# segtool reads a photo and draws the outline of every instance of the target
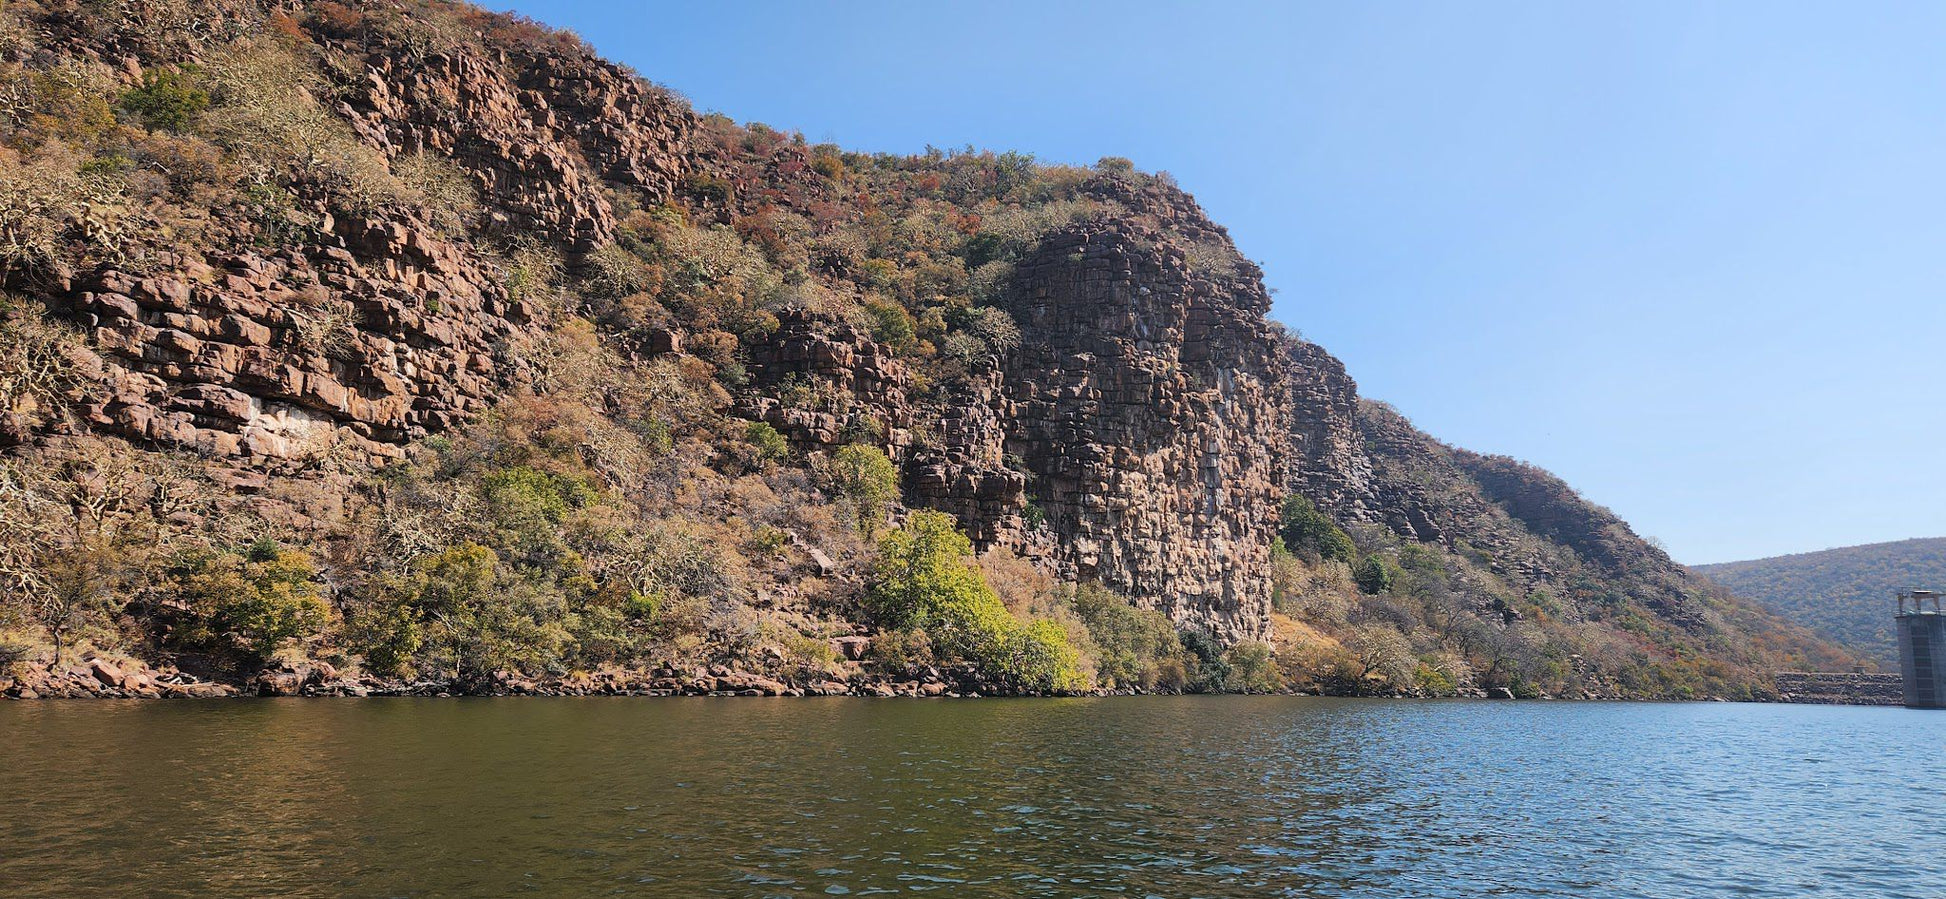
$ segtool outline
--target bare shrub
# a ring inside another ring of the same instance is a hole
[[[293,179],[317,186],[346,209],[364,211],[390,204],[410,204],[422,197],[395,177],[383,155],[358,139],[349,126],[317,99],[325,89],[311,62],[277,40],[263,38],[243,43],[211,59],[205,73],[213,103],[204,118],[212,135],[254,172],[247,173],[246,181],[277,182]]]
[[[74,359],[82,344],[81,335],[67,327],[47,320],[37,308],[0,295],[0,412],[20,416],[33,426],[65,414],[69,404],[85,395],[94,384],[80,373]]]
[[[401,184],[417,201],[416,205],[437,229],[450,236],[464,235],[477,218],[480,205],[478,189],[473,176],[443,157],[422,152],[402,156],[392,161],[392,172]]]
[[[38,272],[67,261],[73,252],[112,250],[118,246],[123,233],[119,183],[113,177],[82,173],[83,156],[57,143],[43,147],[30,158],[23,158],[16,152],[0,146],[0,282],[12,281],[20,274]]]
[[[0,606],[12,617],[41,628],[53,645],[56,666],[74,641],[104,628],[117,607],[157,581],[157,568],[186,534],[171,523],[177,516],[206,511],[215,493],[206,481],[182,477],[184,470],[161,457],[94,440],[73,445],[61,458],[0,463]]]
[[[568,300],[561,288],[565,273],[565,265],[558,251],[535,240],[523,238],[515,241],[505,252],[505,285],[511,299],[532,303],[552,312],[564,312],[568,305]]]

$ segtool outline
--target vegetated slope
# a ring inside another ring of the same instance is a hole
[[[1442,446],[1384,407],[1362,402],[1338,361],[1271,324],[1260,272],[1171,180],[1111,157],[1091,167],[1043,165],[1020,153],[862,154],[706,114],[540,24],[441,0],[288,3],[40,0],[7,5],[0,26],[0,395],[0,662],[53,670],[47,689],[138,689],[100,672],[62,673],[78,652],[99,652],[282,689],[532,689],[534,680],[581,689],[1039,692],[1107,688],[1656,696],[1763,695],[1772,669],[1836,657],[1829,646],[1712,590],[1544,472]]]
[[[1329,429],[1304,428],[1292,478],[1295,491],[1309,498],[1327,521],[1312,532],[1341,524],[1350,542],[1328,552],[1317,537],[1285,529],[1284,541],[1296,558],[1281,559],[1279,604],[1337,639],[1365,669],[1388,670],[1391,681],[1417,680],[1433,693],[1452,680],[1503,684],[1517,694],[1551,692],[1569,695],[1725,695],[1781,666],[1834,664],[1845,658],[1827,644],[1696,576],[1644,541],[1610,511],[1587,502],[1555,476],[1515,460],[1454,449],[1420,432],[1385,404],[1355,400],[1355,389],[1337,364],[1310,347],[1299,347],[1296,363],[1295,417],[1305,423],[1334,422]],[[1357,407],[1347,423],[1339,412],[1350,399]],[[1486,672],[1471,666],[1490,658]]]
[[[1911,589],[1946,589],[1946,538],[1922,538],[1744,561],[1692,566],[1710,579],[1794,621],[1846,645],[1889,670],[1899,662],[1892,618],[1896,607],[1894,594]]]

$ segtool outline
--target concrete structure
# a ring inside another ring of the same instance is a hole
[[[1907,708],[1946,708],[1946,611],[1942,611],[1941,594],[1930,590],[1915,590],[1898,595],[1898,610],[1895,620],[1900,654],[1904,704]]]
[[[1896,673],[1869,673],[1856,670],[1848,672],[1779,672],[1773,677],[1779,700],[1795,703],[1898,706],[1904,702],[1902,677]]]

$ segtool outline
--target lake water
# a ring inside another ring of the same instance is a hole
[[[1946,897],[1946,714],[1898,709],[1722,704],[1515,703],[1188,697],[1051,700],[426,699],[0,703],[0,896],[176,896],[823,896],[929,892],[936,896],[1319,897],[1345,896]]]

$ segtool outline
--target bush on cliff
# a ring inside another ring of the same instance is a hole
[[[285,644],[317,636],[329,626],[332,615],[310,556],[265,538],[244,549],[189,558],[180,566],[176,581],[177,596],[191,609],[194,624],[182,638],[188,644],[227,648],[232,645],[259,661],[270,658]]]
[[[512,527],[536,527],[546,524],[559,524],[571,512],[592,505],[600,496],[588,478],[540,470],[525,464],[489,472],[483,479],[483,491],[493,516]]]
[[[1165,684],[1165,671],[1183,671],[1185,652],[1173,623],[1161,612],[1134,607],[1123,597],[1095,583],[1083,583],[1072,588],[1071,600],[1074,610],[1086,626],[1098,681],[1103,687],[1153,689],[1180,684]]]
[[[192,66],[178,69],[153,70],[145,73],[141,85],[122,94],[121,106],[148,127],[173,131],[187,131],[210,104],[210,95],[197,82],[197,72]]]
[[[765,467],[782,463],[791,457],[791,449],[789,443],[771,424],[759,421],[752,421],[745,425],[743,433],[743,442],[749,449],[756,467]]]
[[[1053,692],[1083,689],[1087,685],[1078,654],[1061,628],[1051,622],[1025,623],[1015,620],[972,562],[972,546],[946,513],[926,510],[914,512],[903,526],[880,539],[865,606],[875,622],[890,630],[917,629],[925,631],[936,653],[969,660],[1013,690],[1024,692]]]
[[[871,537],[884,518],[888,507],[899,495],[899,472],[882,450],[871,446],[852,444],[840,448],[832,454],[829,464],[830,475],[838,493],[852,505],[860,534]]]
[[[1367,594],[1378,595],[1389,592],[1393,587],[1398,577],[1398,568],[1382,557],[1374,555],[1368,558],[1355,569],[1354,578],[1360,590]]]
[[[83,338],[73,328],[47,319],[39,305],[0,295],[0,416],[18,416],[17,423],[32,427],[66,416],[71,403],[98,388],[80,373],[75,360],[82,354]]]
[[[1305,497],[1294,494],[1286,498],[1282,507],[1279,534],[1285,546],[1293,553],[1309,552],[1319,559],[1351,563],[1357,558],[1357,549],[1349,535]]]

